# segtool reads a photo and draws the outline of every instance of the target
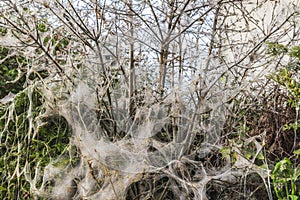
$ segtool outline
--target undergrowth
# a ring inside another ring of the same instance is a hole
[[[25,89],[19,92],[11,101],[4,105],[1,105],[0,111],[1,115],[0,122],[1,144],[0,171],[2,175],[1,179],[0,196],[1,199],[29,199],[33,198],[30,191],[31,187],[29,180],[34,178],[38,182],[37,187],[41,186],[41,178],[44,167],[58,158],[67,152],[69,145],[69,139],[71,135],[71,131],[65,119],[59,116],[49,116],[42,118],[45,111],[43,105],[43,99],[38,91],[29,91]],[[40,170],[41,172],[35,171]]]

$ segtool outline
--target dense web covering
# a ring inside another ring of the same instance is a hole
[[[113,108],[119,117],[115,118],[116,123],[127,133],[121,139],[113,141],[109,140],[102,129],[97,114],[97,100],[95,92],[86,82],[80,80],[69,99],[57,107],[57,112],[67,120],[72,129],[72,143],[80,154],[81,159],[75,166],[59,168],[51,163],[45,167],[42,186],[36,190],[37,194],[46,194],[46,183],[50,181],[54,184],[50,194],[54,198],[75,198],[87,197],[93,199],[123,197],[130,186],[135,182],[140,180],[142,175],[160,173],[173,180],[171,188],[184,191],[184,193],[177,191],[178,198],[187,198],[192,195],[196,199],[206,199],[206,184],[213,180],[219,180],[233,182],[237,181],[236,177],[242,176],[246,167],[249,173],[256,172],[263,176],[268,172],[255,166],[251,161],[242,157],[237,157],[233,167],[229,158],[223,158],[220,165],[204,166],[202,160],[212,153],[217,152],[222,148],[220,137],[229,105],[223,101],[224,93],[205,103],[205,108],[192,109],[184,108],[179,116],[172,112],[172,117],[178,117],[182,119],[181,123],[176,124],[179,130],[170,138],[163,141],[156,136],[167,126],[170,119],[170,112],[168,107],[172,104],[171,100],[141,107],[137,111],[135,118],[130,120],[126,110],[117,107]],[[263,149],[254,137],[245,143],[255,143],[258,153]],[[208,111],[212,114],[202,121],[198,119],[199,115]],[[33,188],[38,183],[31,181]],[[202,137],[201,141],[195,137]],[[123,101],[126,97],[120,97]]]

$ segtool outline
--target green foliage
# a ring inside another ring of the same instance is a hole
[[[275,56],[287,53],[288,52],[288,48],[284,45],[280,44],[277,42],[269,42],[265,43],[267,44],[267,54],[271,54],[271,55]]]
[[[272,79],[281,86],[287,91],[288,91],[288,96],[287,105],[291,107],[291,108],[295,108],[296,112],[299,112],[300,102],[300,83],[297,79],[295,75],[296,75],[298,71],[295,67],[295,62],[291,62],[285,68],[281,68],[275,73],[271,76],[269,77]],[[300,128],[300,120],[296,118],[295,122],[287,124],[284,126],[284,130],[288,130],[293,129],[296,134],[297,129]],[[290,57],[296,58],[298,61],[300,58],[300,46],[295,46],[290,49],[289,52]]]
[[[4,61],[0,63],[0,98],[6,96],[9,92],[16,93],[23,89],[23,84],[25,81],[24,77],[19,79],[19,80],[14,81],[18,76],[18,71],[19,67],[23,67],[27,64],[25,60],[22,56],[12,56],[6,59],[5,58],[10,55],[8,54],[10,53],[9,49],[2,47],[0,47],[0,60],[5,59]]]
[[[232,148],[228,146],[226,146],[222,147],[219,151],[219,152],[222,156],[222,159],[226,159],[226,157],[229,161],[230,159],[231,164],[234,164],[237,160],[237,156],[238,158],[237,152],[232,149]]]
[[[299,71],[300,67],[300,45],[299,45],[289,48],[282,44],[280,44],[277,42],[267,42],[267,54],[269,54],[273,56],[284,55],[288,55],[292,60],[287,64],[286,68],[295,72]]]
[[[47,19],[43,19],[42,22],[40,22],[37,26],[37,30],[41,32],[45,32],[49,31],[49,28],[47,22],[48,24]]]
[[[71,148],[69,143],[70,131],[66,120],[59,116],[52,116],[41,118],[44,112],[43,104],[44,100],[38,90],[26,85],[27,80],[35,81],[35,79],[44,78],[49,75],[47,71],[42,71],[36,72],[34,69],[29,75],[27,69],[31,68],[30,63],[27,59],[20,54],[16,54],[11,49],[4,47],[0,47],[0,60],[3,60],[0,64],[0,98],[4,97],[11,92],[15,94],[13,101],[0,105],[0,170],[1,176],[0,199],[23,199],[30,198],[30,184],[27,179],[32,179],[37,175],[37,188],[41,182],[40,177],[44,167],[54,160],[64,159],[66,164],[76,164],[78,156],[73,155],[72,159],[66,159]],[[55,51],[61,50],[69,41],[65,39],[57,38],[57,42],[53,40],[56,46]],[[50,30],[46,20],[42,20],[37,26],[38,32],[46,32]],[[3,37],[7,33],[7,29],[1,28],[0,31]],[[39,169],[40,174],[36,174],[35,169]],[[50,38],[45,42],[49,42]]]
[[[296,46],[292,47],[289,51],[289,56],[294,57],[292,58],[296,58],[300,60],[300,46]]]
[[[294,79],[293,77],[293,73],[290,69],[286,68],[280,68],[278,72],[271,76],[272,79],[280,85],[284,87],[289,93],[289,96],[288,105],[294,108],[299,107],[300,89],[300,84],[295,77]]]
[[[279,200],[288,199],[292,200],[296,200],[298,199],[300,194],[300,190],[298,188],[300,187],[298,179],[299,179],[300,173],[300,166],[294,167],[293,163],[288,158],[284,158],[284,159],[276,163],[274,170],[272,172],[271,176],[273,183],[274,188],[276,195]]]
[[[43,40],[43,45],[48,46],[46,45],[54,46],[52,54],[57,55],[62,52],[65,51],[66,51],[66,47],[70,44],[70,39],[59,34],[55,34],[52,36],[51,37],[49,33]],[[49,29],[43,30],[44,25],[38,25],[43,27],[39,28],[43,31],[40,32],[47,32],[48,30]]]
[[[283,131],[292,129],[296,136],[300,126],[300,121],[297,116],[299,116],[300,98],[300,84],[297,76],[298,72],[300,56],[300,46],[295,46],[289,49],[282,45],[269,43],[268,46],[269,54],[270,52],[274,55],[279,52],[282,53],[288,53],[291,59],[291,62],[287,64],[287,66],[283,68],[280,68],[277,72],[270,76],[271,80],[272,79],[286,91],[288,92],[288,99],[286,105],[290,107],[295,109],[296,115],[296,119],[292,123],[284,124]],[[285,158],[280,161],[276,163],[271,175],[274,190],[278,199],[282,199],[297,200],[300,196],[300,190],[298,189],[300,186],[299,182],[300,170],[300,165],[292,162],[289,158]],[[294,151],[294,154],[298,157],[300,153],[300,149]]]
[[[7,29],[6,28],[0,27],[0,36],[5,36],[7,33]]]
[[[296,156],[298,158],[300,154],[300,149],[298,149],[293,152]]]
[[[0,171],[2,175],[1,179],[0,198],[3,199],[13,199],[17,198],[22,199],[26,196],[30,196],[30,185],[25,176],[25,173],[30,174],[30,177],[35,176],[35,169],[38,168],[42,170],[50,161],[54,160],[65,153],[69,146],[70,131],[66,120],[58,116],[50,117],[43,119],[43,124],[37,128],[37,124],[33,124],[33,128],[31,123],[37,121],[39,117],[44,112],[43,105],[43,99],[38,91],[33,92],[32,97],[26,90],[18,93],[15,97],[14,101],[7,105],[2,105],[0,109],[0,131],[1,135],[0,152]]]

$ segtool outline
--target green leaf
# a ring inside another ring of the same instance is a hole
[[[0,187],[0,191],[7,191],[7,189],[5,187],[1,186]]]
[[[46,24],[44,23],[40,23],[39,25],[38,23],[37,30],[39,30],[41,32],[47,32],[49,30]]]
[[[282,172],[288,169],[289,166],[293,164],[291,163],[290,159],[286,158],[284,158],[284,159],[276,163],[275,167],[272,173],[275,174],[279,172]]]
[[[289,54],[290,56],[295,58],[300,59],[300,46],[295,46],[291,48]]]
[[[297,166],[295,170],[294,169],[293,179],[297,181],[298,181],[298,177],[300,176],[300,166]]]
[[[220,153],[222,154],[222,158],[225,158],[231,155],[230,154],[231,151],[229,147],[224,147],[220,149],[219,152]]]
[[[259,153],[257,157],[257,159],[262,160],[266,159],[265,158],[263,154],[264,153]]]
[[[297,154],[297,158],[300,154],[300,149],[298,149],[293,152],[296,156]]]
[[[298,196],[296,195],[288,195],[288,199],[293,200],[298,200]]]
[[[277,42],[268,42],[265,44],[269,45],[267,47],[267,54],[270,54],[275,56],[277,55],[284,54],[288,52],[288,48],[286,47],[284,46],[286,45],[280,44]]]

